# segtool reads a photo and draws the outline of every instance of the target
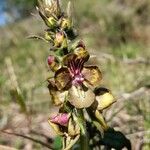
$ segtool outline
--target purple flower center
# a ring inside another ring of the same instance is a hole
[[[79,59],[75,60],[71,60],[69,63],[69,67],[68,65],[70,73],[70,74],[72,78],[72,84],[75,85],[81,85],[83,83],[84,79],[84,77],[81,72],[83,67],[84,61],[82,59]]]

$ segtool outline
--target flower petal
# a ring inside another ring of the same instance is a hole
[[[69,62],[74,61],[75,62],[82,61],[82,65],[83,64],[89,59],[89,55],[88,51],[81,47],[78,47],[74,50],[75,51],[65,56],[63,60],[64,65],[68,66],[69,64]]]
[[[94,92],[96,96],[97,108],[97,110],[102,110],[108,107],[114,103],[115,101],[116,103],[116,101],[108,89],[104,88],[99,88],[94,91]]]
[[[99,85],[102,78],[101,72],[100,71],[98,67],[96,66],[87,66],[83,68],[82,73],[85,79],[88,83],[94,87],[100,86]]]
[[[63,58],[63,64],[67,66],[69,66],[69,62],[76,59],[76,55],[72,53],[71,53],[67,55]]]
[[[55,82],[58,89],[59,90],[63,90],[63,89],[68,87],[69,85],[70,87],[71,81],[71,77],[68,69],[66,68],[62,68],[60,69],[55,73],[55,77],[53,78],[55,78]]]
[[[72,86],[70,90],[69,88],[68,96],[68,100],[71,104],[77,108],[86,108],[92,105],[93,101],[94,103],[95,96],[92,90],[86,87],[81,87],[79,86],[75,87],[77,86]]]
[[[74,51],[75,56],[76,54],[77,59],[81,59],[85,62],[88,61],[89,57],[89,54],[87,50],[82,47],[77,47]]]
[[[66,97],[68,93],[68,91],[58,91],[57,87],[49,81],[49,85],[48,86],[49,92],[51,96],[51,99],[54,105],[57,106],[63,104],[63,102],[64,102]]]

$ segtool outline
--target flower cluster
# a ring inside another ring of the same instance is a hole
[[[39,4],[38,8],[39,14],[45,23],[48,28],[45,32],[45,40],[51,44],[50,53],[47,60],[48,65],[50,69],[53,73],[53,77],[47,80],[48,82],[48,87],[51,98],[54,105],[59,107],[59,113],[49,119],[49,124],[53,127],[57,134],[63,136],[63,149],[69,149],[77,142],[81,135],[85,135],[87,131],[86,130],[86,123],[88,120],[92,124],[97,127],[100,132],[107,130],[108,127],[101,112],[115,102],[113,97],[108,89],[100,87],[100,83],[102,78],[102,74],[98,67],[93,65],[87,66],[86,63],[90,58],[90,54],[89,54],[83,41],[80,40],[76,42],[74,42],[76,38],[76,34],[70,14],[66,14],[61,10],[60,6],[60,2],[57,0],[39,0]],[[70,3],[67,5],[70,6]]]

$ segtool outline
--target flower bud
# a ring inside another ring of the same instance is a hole
[[[47,18],[43,13],[44,12],[39,11],[39,14],[47,26],[51,29],[55,29],[57,25],[57,20],[52,16]]]
[[[60,22],[61,29],[66,30],[67,31],[71,29],[72,25],[71,21],[67,18],[62,18],[61,23]]]
[[[62,14],[59,2],[59,0],[38,0],[38,6],[39,8],[38,9],[43,12],[46,17],[54,16],[58,17],[61,16],[61,12]]]
[[[78,59],[83,58],[86,62],[89,58],[89,54],[87,50],[86,51],[85,46],[83,42],[81,41],[79,41],[75,49],[74,50],[74,54],[76,54]]]
[[[55,116],[50,118],[50,121],[53,123],[63,126],[67,126],[67,123],[68,125],[70,115],[66,113],[60,113],[56,115]]]
[[[57,32],[55,37],[54,44],[55,47],[60,47],[63,42],[65,38],[64,33],[62,32]]]
[[[45,39],[48,41],[53,42],[54,38],[53,39],[53,34],[50,32],[45,32]]]
[[[53,63],[54,63],[55,57],[51,55],[49,55],[47,61],[49,66],[50,65]]]
[[[55,57],[51,55],[49,55],[47,60],[48,66],[49,66],[51,70],[55,72],[56,71],[60,68],[60,64],[59,63]]]
[[[49,28],[54,29],[57,25],[57,20],[53,17],[49,17],[48,20],[48,27],[51,27]]]

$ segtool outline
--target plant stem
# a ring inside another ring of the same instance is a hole
[[[89,150],[88,142],[88,138],[87,131],[85,134],[80,136],[80,149],[83,150]]]
[[[89,143],[88,138],[88,134],[86,128],[86,123],[84,115],[83,110],[79,110],[81,111],[78,111],[80,115],[80,125],[82,126],[81,131],[82,129],[80,137],[80,149],[83,150],[89,150],[89,145],[88,141]]]

